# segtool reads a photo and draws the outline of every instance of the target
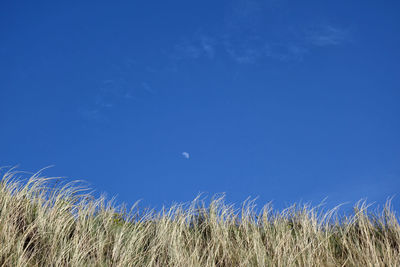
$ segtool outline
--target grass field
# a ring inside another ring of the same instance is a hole
[[[390,201],[380,210],[373,210],[364,202],[357,203],[352,214],[339,216],[338,209],[324,211],[319,207],[313,207],[306,205],[294,205],[282,211],[274,211],[270,205],[266,205],[256,214],[253,201],[247,201],[238,209],[224,203],[224,198],[216,198],[208,206],[198,198],[190,203],[178,205],[159,211],[143,211],[136,205],[129,209],[123,206],[117,207],[102,198],[95,199],[78,183],[56,184],[55,180],[34,175],[27,181],[21,181],[16,173],[11,171],[4,174],[0,186],[0,265],[5,266],[268,266],[400,266],[400,226],[397,218],[390,206]]]

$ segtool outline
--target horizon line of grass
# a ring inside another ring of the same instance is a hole
[[[322,210],[321,205],[313,207],[309,204],[293,205],[281,211],[274,211],[270,202],[256,212],[254,201],[250,199],[242,203],[241,208],[237,208],[232,204],[225,204],[224,195],[212,199],[207,205],[199,196],[189,203],[175,204],[159,211],[151,210],[141,210],[136,202],[130,209],[125,205],[115,206],[113,200],[108,201],[103,197],[96,198],[84,187],[76,181],[68,183],[52,183],[58,179],[42,177],[40,173],[33,174],[26,182],[19,179],[17,170],[11,169],[2,176],[0,183],[0,266],[400,266],[400,228],[399,221],[389,199],[383,208],[372,211],[366,201],[360,201],[355,204],[352,214],[339,216],[338,212],[340,205],[327,211]]]

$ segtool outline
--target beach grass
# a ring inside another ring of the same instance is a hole
[[[43,177],[40,173],[34,174],[26,180],[22,180],[14,169],[3,174],[0,184],[0,266],[400,266],[400,227],[398,219],[389,201],[381,209],[374,209],[364,201],[355,203],[353,212],[342,214],[339,207],[325,211],[322,206],[313,207],[307,204],[295,204],[283,210],[275,211],[270,203],[256,210],[254,201],[248,200],[239,207],[225,203],[224,197],[215,197],[207,204],[199,197],[189,203],[177,204],[157,211],[141,209],[137,203],[132,207],[118,206],[102,197],[95,198],[80,182],[63,183],[56,179]]]

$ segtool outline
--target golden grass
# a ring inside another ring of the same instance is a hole
[[[0,265],[5,266],[267,266],[400,266],[400,228],[398,220],[390,206],[390,201],[379,211],[371,212],[369,206],[364,202],[358,202],[351,215],[339,216],[336,209],[323,212],[319,206],[314,208],[307,205],[294,205],[280,212],[273,211],[269,204],[256,214],[253,201],[246,201],[239,210],[224,203],[224,198],[216,198],[208,206],[198,198],[191,203],[178,205],[158,212],[153,211],[143,212],[135,205],[129,210],[125,207],[117,207],[101,198],[95,199],[75,183],[56,186],[52,186],[52,180],[34,175],[26,182],[18,181],[14,172],[7,172],[0,183]]]

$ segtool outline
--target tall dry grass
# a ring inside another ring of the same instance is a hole
[[[223,198],[214,199],[208,206],[198,199],[188,204],[176,205],[158,212],[152,211],[143,212],[136,206],[129,210],[125,207],[117,207],[101,198],[95,199],[76,183],[54,186],[52,180],[33,175],[27,182],[21,182],[13,172],[7,172],[0,183],[0,265],[5,266],[400,266],[400,228],[399,223],[389,203],[379,212],[370,212],[370,207],[364,202],[357,203],[353,214],[346,216],[339,216],[336,209],[324,212],[318,207],[294,205],[280,212],[273,211],[270,205],[266,205],[261,211],[256,213],[252,201],[245,202],[240,210],[226,204]]]

